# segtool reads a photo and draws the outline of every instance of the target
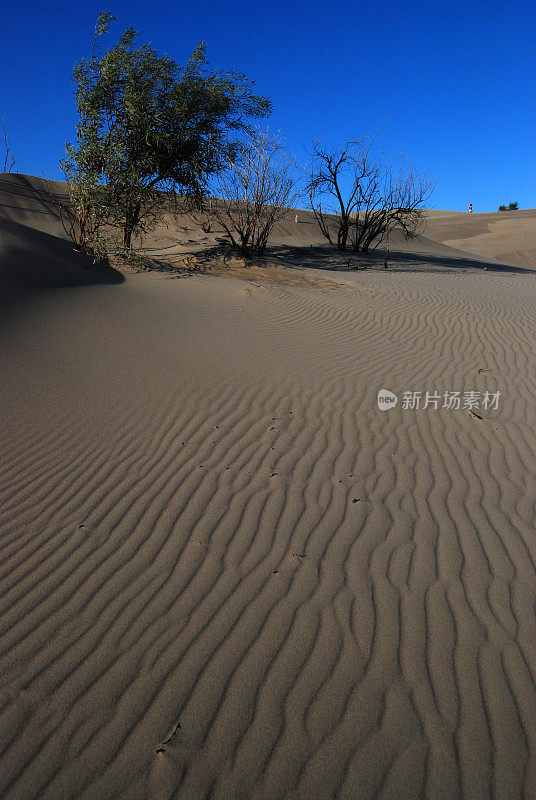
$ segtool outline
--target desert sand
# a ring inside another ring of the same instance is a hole
[[[202,253],[222,232],[205,233],[190,220],[169,221],[146,244],[163,269],[136,274],[92,265],[89,258],[74,251],[34,177],[3,174],[0,178],[1,375],[0,484],[0,796],[5,800],[116,800],[364,800],[536,798],[536,435],[534,354],[536,347],[536,211],[498,214],[431,213],[423,235],[410,242],[394,237],[388,271],[381,253],[360,258],[328,251],[306,211],[280,225],[267,258],[249,268],[229,258],[217,275]],[[443,408],[444,392],[480,392],[478,408]],[[376,397],[385,388],[399,397],[395,408],[381,412]],[[404,392],[422,392],[420,408],[404,408]],[[423,407],[426,392],[439,394],[438,406]],[[497,408],[482,405],[485,392],[497,397]],[[194,261],[204,272],[182,269]]]

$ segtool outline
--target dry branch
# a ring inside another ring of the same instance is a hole
[[[10,173],[15,163],[15,159],[11,151],[8,138],[4,119],[2,121],[3,133],[4,137],[5,151],[5,156],[3,168],[3,172]]]
[[[235,157],[229,159],[227,169],[218,176],[215,182],[215,191],[224,202],[213,202],[211,213],[226,232],[235,248],[246,258],[264,254],[268,240],[276,223],[284,218],[299,196],[296,190],[298,178],[295,163],[285,152],[280,139],[263,132],[254,132],[238,149]]]
[[[373,159],[370,155],[370,145],[363,140],[358,142],[349,142],[340,150],[328,150],[315,143],[313,148],[308,187],[309,203],[322,233],[327,240],[332,244],[335,230],[338,250],[345,251],[349,242],[355,252],[374,250],[388,237],[390,231],[397,227],[409,238],[416,235],[421,227],[424,214],[424,205],[431,195],[435,182],[411,168],[403,160],[399,172],[395,174],[388,160]]]

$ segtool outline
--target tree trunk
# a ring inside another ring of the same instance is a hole
[[[90,209],[83,209],[78,216],[78,225],[79,227],[78,232],[77,243],[78,247],[83,248],[87,243],[87,224],[89,217],[90,213]]]
[[[125,223],[123,239],[123,247],[127,249],[131,249],[131,242],[132,230],[129,224]]]
[[[129,205],[127,209],[125,220],[123,238],[123,247],[131,250],[131,241],[132,235],[139,221],[141,204],[138,202],[134,208]]]
[[[346,251],[347,242],[348,234],[348,229],[344,226],[339,229],[338,242],[338,251]]]

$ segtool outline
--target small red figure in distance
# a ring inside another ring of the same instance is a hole
[[[472,213],[473,211],[473,209],[472,204],[469,204],[469,213]]]

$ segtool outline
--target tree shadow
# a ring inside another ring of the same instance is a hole
[[[329,246],[292,247],[280,246],[271,248],[265,257],[288,267],[319,269],[340,272],[352,272],[366,269],[384,271],[385,251],[379,251],[366,253],[340,252]],[[390,251],[387,271],[408,272],[432,272],[447,273],[455,271],[484,271],[517,274],[535,274],[536,270],[508,264],[483,260],[476,257],[457,255],[435,255],[431,253]]]
[[[536,274],[535,270],[509,264],[504,264],[456,254],[436,255],[424,252],[404,252],[397,250],[390,252],[387,271],[384,266],[385,252],[379,251],[366,253],[340,252],[328,245],[304,246],[277,244],[268,248],[264,256],[247,259],[241,258],[238,252],[231,247],[230,243],[223,240],[214,245],[183,249],[180,253],[168,253],[157,258],[151,253],[154,266],[170,273],[175,273],[177,277],[185,271],[202,273],[211,272],[218,261],[223,265],[233,264],[238,260],[245,266],[275,267],[298,270],[313,269],[331,272],[348,273],[364,270],[415,273],[432,272],[446,274],[456,272],[499,272],[505,274]]]

